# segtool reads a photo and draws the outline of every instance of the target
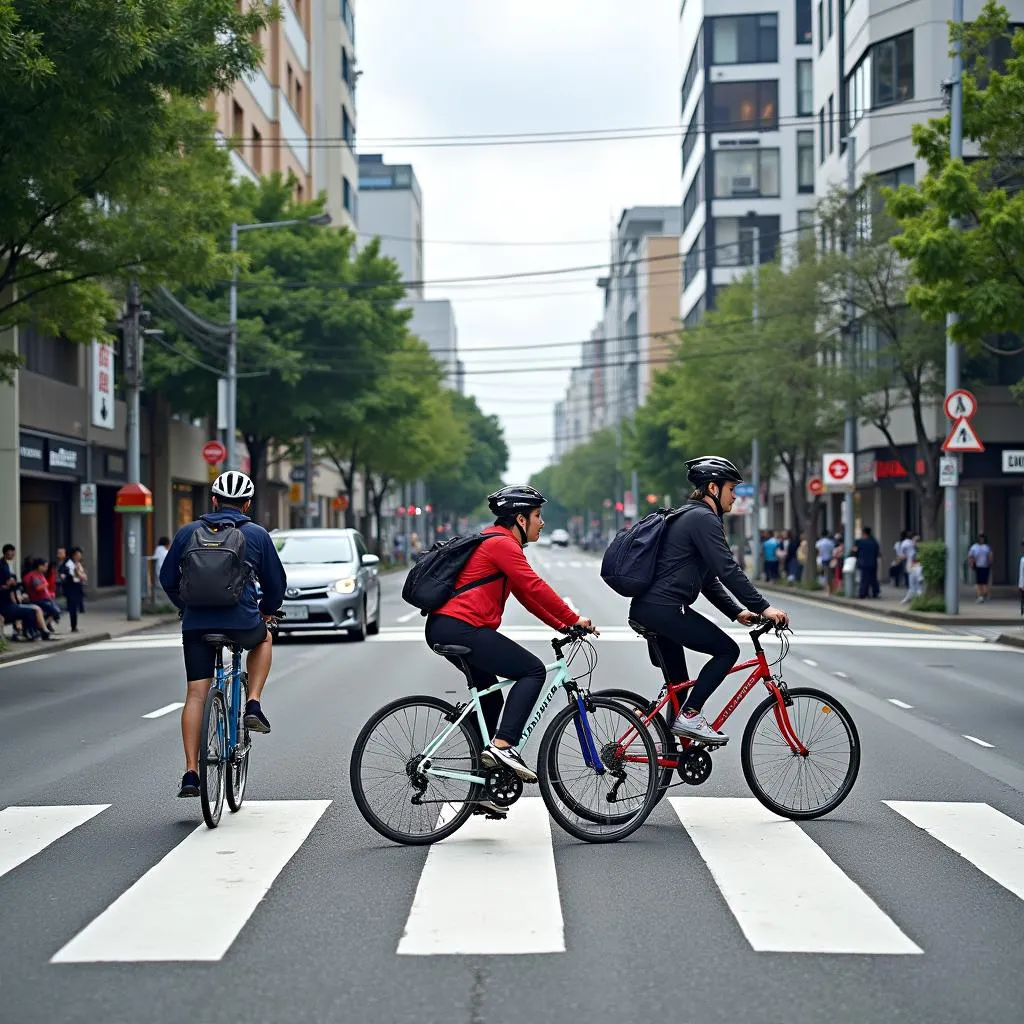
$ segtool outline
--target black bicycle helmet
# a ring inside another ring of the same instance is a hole
[[[731,461],[718,456],[702,456],[686,462],[688,480],[696,487],[701,488],[712,482],[722,484],[727,482],[740,483],[743,479],[742,475]]]
[[[541,507],[547,500],[538,490],[528,485],[512,485],[501,488],[488,496],[487,500],[490,511],[497,517],[521,514],[528,514],[532,509]]]

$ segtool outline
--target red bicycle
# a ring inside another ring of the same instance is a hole
[[[742,734],[741,763],[745,779],[755,797],[768,809],[781,816],[797,820],[817,818],[836,808],[850,794],[860,767],[860,744],[855,724],[846,709],[828,693],[812,688],[790,688],[771,668],[780,665],[790,650],[786,632],[765,621],[750,633],[756,656],[735,666],[729,674],[753,670],[712,724],[717,732],[756,684],[763,681],[770,695],[755,708]],[[650,644],[666,682],[655,701],[627,689],[602,690],[598,695],[617,699],[635,709],[652,735],[661,772],[658,800],[663,798],[677,772],[682,784],[699,785],[707,781],[712,771],[711,754],[717,747],[672,735],[669,726],[681,708],[680,694],[693,685],[695,681],[672,682],[656,644]],[[774,628],[782,646],[779,658],[770,663],[759,641]],[[626,735],[619,741],[626,760],[647,761],[643,752],[630,753],[628,748],[637,736]],[[628,624],[644,639],[655,639],[658,635],[630,619]],[[661,712],[670,707],[672,716],[667,721]]]

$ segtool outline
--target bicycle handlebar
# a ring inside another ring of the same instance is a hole
[[[594,631],[581,626],[575,625],[564,630],[565,638],[561,640],[555,639],[551,641],[555,653],[558,658],[562,658],[562,651],[565,647],[578,640],[590,634]]]

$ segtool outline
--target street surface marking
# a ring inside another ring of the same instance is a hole
[[[15,660],[10,662],[0,664],[0,669],[11,667],[19,666],[53,657],[54,655],[48,653]]]
[[[93,805],[45,806],[12,806],[0,811],[0,877],[31,858],[68,833],[108,808],[109,804]]]
[[[570,568],[582,568],[582,563],[578,561],[572,561],[568,563]]]
[[[252,802],[212,831],[202,824],[52,957],[52,962],[220,961],[284,867],[290,861],[324,813],[330,800]]]
[[[564,952],[564,931],[548,812],[540,798],[532,797],[518,800],[503,823],[474,816],[452,837],[430,847],[406,925],[396,953],[422,956],[460,954],[498,955]]]
[[[962,734],[963,738],[964,738],[982,747],[989,749],[994,749],[994,745],[974,736],[967,734]]]
[[[400,623],[404,623],[409,621],[419,614],[419,610],[414,610],[414,611],[404,614],[396,619]]]
[[[804,663],[811,667],[817,668],[819,663],[813,660],[804,658],[802,659]]]
[[[942,627],[929,623],[925,623],[888,616],[883,612],[868,612],[851,608],[847,605],[837,604],[830,601],[806,597],[791,593],[787,590],[785,597],[785,602],[793,602],[813,607],[818,610],[827,610],[854,617],[889,625],[899,625],[912,630],[935,632],[942,632]],[[777,592],[773,589],[771,593]]]
[[[845,672],[839,671],[835,671],[833,674],[837,677],[844,679],[849,679],[850,677]]]
[[[1001,812],[984,803],[960,802],[884,801],[888,806],[968,861],[989,877],[1018,897],[1024,900],[1024,826]]]
[[[701,855],[749,943],[757,951],[851,954],[919,954],[923,951],[853,882],[795,822],[782,820],[751,798],[670,798],[670,802]]]
[[[184,702],[174,702],[149,713],[143,715],[142,718],[147,719],[155,719],[172,712],[184,706]]]
[[[913,706],[898,699],[893,698],[889,698],[888,702],[900,708],[905,709],[913,709]]]

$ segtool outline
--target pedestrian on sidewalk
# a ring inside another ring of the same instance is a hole
[[[860,540],[854,546],[853,553],[856,557],[856,564],[860,574],[860,583],[858,597],[863,600],[869,596],[876,599],[880,597],[880,587],[878,577],[878,563],[880,556],[880,547],[877,541],[872,535],[871,527],[864,526]]]
[[[23,576],[23,584],[29,601],[39,607],[43,612],[47,628],[51,633],[55,631],[55,625],[59,622],[61,612],[49,583],[47,572],[49,567],[46,560],[36,556],[32,561],[31,570]]]
[[[161,536],[158,541],[153,553],[148,559],[154,562],[153,569],[153,582],[151,594],[152,604],[156,603],[158,590],[162,591],[159,581],[162,567],[170,546],[170,538],[165,536]]]
[[[908,568],[907,577],[907,590],[900,603],[905,604],[910,603],[915,597],[922,596],[924,591],[923,567],[915,551]]]
[[[977,540],[970,548],[968,552],[969,565],[974,569],[977,599],[976,603],[983,603],[988,600],[990,589],[990,576],[993,552],[987,541],[986,534],[978,534]]]
[[[831,591],[832,566],[835,550],[835,543],[829,534],[827,529],[823,529],[820,539],[816,542],[817,562],[819,573],[819,579],[827,596]]]
[[[84,612],[84,591],[85,585],[88,581],[88,575],[82,563],[82,549],[78,547],[72,547],[68,558],[64,565],[62,573],[63,585],[71,627],[71,632],[78,632],[78,615]]]
[[[779,541],[774,533],[768,532],[762,546],[764,565],[764,579],[769,582],[776,582],[779,578],[779,564],[778,557]]]

